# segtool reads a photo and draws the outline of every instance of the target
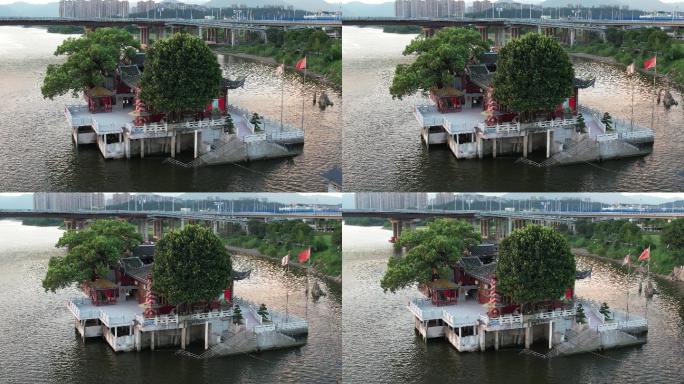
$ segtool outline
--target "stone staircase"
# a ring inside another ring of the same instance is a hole
[[[595,330],[590,328],[586,328],[580,331],[576,331],[571,329],[566,330],[565,335],[565,342],[557,345],[545,355],[549,358],[564,355],[566,355],[587,352],[597,350],[601,347],[601,339],[599,333]]]

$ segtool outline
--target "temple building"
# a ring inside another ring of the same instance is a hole
[[[81,284],[83,296],[67,300],[67,306],[74,317],[75,327],[85,343],[88,338],[104,338],[114,351],[121,352],[179,346],[183,351],[189,343],[202,342],[205,350],[216,349],[206,353],[225,355],[304,345],[308,331],[308,322],[292,315],[284,316],[270,309],[268,321],[257,313],[256,305],[246,300],[237,298],[234,293],[234,282],[249,278],[251,271],[233,272],[228,286],[208,302],[187,303],[178,305],[169,303],[164,296],[153,290],[154,244],[142,244],[120,259],[120,263],[105,276],[98,276],[91,281],[86,281]],[[234,321],[235,306],[241,307],[242,321]]]
[[[428,90],[432,104],[415,105],[413,112],[421,127],[421,137],[426,145],[446,144],[457,159],[468,159],[503,156],[518,156],[525,158],[535,150],[543,150],[547,160],[540,164],[544,166],[643,155],[649,152],[654,137],[653,130],[614,118],[610,128],[602,120],[602,113],[579,104],[580,91],[594,85],[595,79],[575,79],[572,91],[562,103],[552,110],[536,113],[533,121],[522,122],[518,113],[494,98],[493,78],[496,72],[498,55],[494,52],[487,52],[478,60],[472,60],[455,79],[453,83],[440,88],[434,87]],[[578,114],[582,114],[585,128],[579,128]]]
[[[551,297],[537,303],[526,303],[524,314],[521,305],[497,290],[496,262],[497,246],[493,244],[483,244],[469,249],[452,268],[451,276],[440,276],[435,273],[430,281],[419,284],[418,288],[424,297],[409,298],[407,305],[414,318],[415,331],[425,340],[436,338],[446,338],[459,352],[484,351],[489,348],[515,347],[524,346],[527,350],[535,342],[543,340],[548,344],[549,356],[577,353],[606,348],[644,343],[646,338],[638,337],[647,331],[646,318],[614,310],[612,320],[599,313],[598,304],[575,298],[574,286],[570,286],[558,297]],[[575,323],[578,303],[583,303],[588,323],[583,325]],[[576,343],[581,334],[582,343]]]
[[[166,112],[151,110],[141,99],[140,79],[144,70],[145,54],[141,52],[120,62],[113,74],[100,86],[84,89],[83,94],[86,105],[66,105],[65,115],[72,131],[72,138],[76,145],[95,144],[106,159],[130,158],[134,156],[167,155],[175,160],[177,154],[185,151],[193,154],[190,163],[175,162],[185,167],[293,156],[302,152],[296,145],[304,143],[304,131],[298,128],[260,116],[258,126],[253,123],[254,113],[228,103],[229,91],[243,86],[245,79],[224,79],[216,86],[219,91],[203,110],[183,112],[179,122],[169,122]]]

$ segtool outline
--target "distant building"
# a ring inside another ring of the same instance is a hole
[[[433,206],[440,206],[452,203],[456,200],[454,193],[445,193],[441,192],[443,193],[437,193],[434,199],[433,200]]]
[[[127,0],[119,1],[121,0],[60,0],[59,5],[59,16],[66,18],[97,18],[120,17],[127,17],[129,13],[129,4]]]
[[[423,209],[427,207],[428,198],[427,193],[410,193],[388,192],[360,192],[355,194],[355,207],[358,209],[380,209],[384,210],[401,209]]]
[[[477,0],[473,2],[472,8],[472,12],[474,13],[485,12],[493,7],[493,3],[487,0]]]
[[[154,11],[157,5],[154,0],[148,0],[146,1],[138,1],[134,9],[135,14],[136,13],[145,13],[149,11]]]
[[[88,210],[95,209],[105,209],[105,200],[104,193],[64,193],[42,192],[38,192],[33,195],[34,210],[61,211]]]
[[[424,17],[433,18],[456,17],[462,17],[465,12],[465,2],[462,0],[395,0],[395,17],[416,18]]]
[[[133,199],[132,195],[129,193],[114,193],[112,197],[112,204],[115,205],[121,205],[126,204]]]

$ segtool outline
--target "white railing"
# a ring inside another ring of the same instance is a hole
[[[87,116],[75,118],[73,115],[77,113],[89,113],[87,106],[83,105],[65,105],[65,115],[71,127],[86,126],[91,126],[92,122],[91,116]]]
[[[536,122],[529,125],[529,127],[547,129],[559,127],[572,126],[576,125],[577,121],[575,117],[568,119],[549,120]]]
[[[248,143],[254,142],[265,141],[267,140],[267,135],[265,134],[251,134],[253,135],[248,135],[243,137],[243,142]]]
[[[295,321],[280,323],[276,323],[276,328],[282,330],[291,330],[303,328],[308,328],[308,322],[303,320],[299,321]]]
[[[439,126],[444,124],[444,118],[441,116],[427,117],[423,115],[426,113],[437,113],[436,107],[431,105],[418,105],[413,108],[413,113],[417,120],[418,120],[422,127]]]
[[[141,126],[137,126],[130,123],[126,123],[126,128],[131,134],[136,135],[144,134],[147,135],[151,135],[166,134],[168,130],[168,125],[165,123],[156,123],[144,124]]]
[[[458,317],[451,313],[443,309],[442,314],[442,319],[449,325],[453,327],[470,326],[477,324],[478,316],[471,317],[465,316],[467,317]]]
[[[282,141],[298,139],[303,139],[304,137],[304,132],[300,130],[296,130],[298,131],[284,131],[272,133],[267,135],[268,136],[269,136],[271,140],[276,141]]]
[[[650,138],[654,136],[653,130],[646,128],[640,127],[638,130],[630,131],[619,132],[619,137],[624,140],[629,139],[635,139]]]
[[[415,299],[408,299],[407,305],[412,313],[422,321],[442,318],[442,309],[437,308],[423,309],[420,304],[427,305],[431,305],[430,300],[417,298]]]
[[[613,321],[606,323],[598,325],[597,328],[598,331],[603,331],[621,329],[625,329],[641,327],[647,327],[647,320],[642,318],[638,319],[626,321]]]
[[[503,315],[495,318],[491,318],[486,315],[480,315],[479,320],[489,327],[505,328],[514,327],[518,327],[522,325],[523,321],[523,315],[514,315],[510,314],[508,315]]]
[[[596,136],[596,140],[599,142],[603,142],[617,140],[619,137],[620,136],[616,133],[613,133],[609,134],[601,134]]]
[[[188,317],[192,320],[203,320],[219,318],[227,317],[232,316],[232,312],[224,310],[220,311],[216,311],[192,314]]]
[[[538,313],[533,315],[531,319],[537,319],[541,320],[550,319],[561,317],[566,317],[575,315],[575,309],[568,309],[566,310],[558,310],[547,312]]]
[[[87,309],[83,309],[78,306],[81,305],[91,305],[92,301],[88,298],[81,297],[77,298],[67,299],[67,305],[70,310],[75,317],[80,320],[98,318],[99,316],[99,309],[93,309],[95,308]]]
[[[274,324],[268,324],[266,325],[258,325],[253,327],[254,334],[255,333],[270,332],[277,330]]]
[[[482,122],[477,125],[485,134],[515,134],[519,133],[521,129],[521,125],[518,121],[518,123],[507,122],[507,123],[492,125],[488,125],[484,122]]]
[[[99,317],[105,326],[110,327],[128,325],[132,322],[134,317],[124,315],[112,316],[107,311],[100,310],[100,315]]]
[[[120,127],[116,126],[116,123],[103,124],[98,122],[96,118],[92,119],[92,126],[95,131],[98,135],[113,133],[120,133],[124,130]]]
[[[136,321],[144,327],[149,327],[153,326],[156,327],[174,325],[178,325],[178,316],[173,314],[168,315],[164,315],[156,316],[152,318],[146,318],[142,315],[136,315]]]

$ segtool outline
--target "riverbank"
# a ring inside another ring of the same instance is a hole
[[[226,249],[230,252],[238,254],[257,258],[277,263],[281,263],[282,258],[268,256],[261,253],[258,249],[237,247],[238,246],[225,245]],[[312,268],[314,274],[331,282],[340,285],[342,284],[342,278],[341,274],[337,276],[331,276],[323,273],[315,268]],[[289,263],[290,267],[298,270],[305,271],[307,267],[303,264],[296,261],[296,258],[292,254]]]
[[[262,56],[254,54],[242,52],[234,51],[227,47],[214,47],[213,50],[218,54],[229,56],[251,61],[270,66],[276,67],[281,64],[274,57],[268,56]],[[333,87],[337,89],[341,89],[341,73],[339,76],[339,80],[334,80],[323,74],[311,70],[307,70],[307,78],[312,78],[326,85]],[[288,70],[299,73],[295,68],[294,65],[287,65],[286,63],[285,68]],[[303,76],[303,72],[299,75]]]
[[[606,262],[610,263],[619,267],[622,269],[627,270],[627,268],[623,266],[621,260],[619,260],[604,256],[602,256],[592,253],[585,248],[577,248],[574,247],[570,249],[574,255],[577,256],[587,257]],[[667,275],[651,272],[651,275],[655,277],[662,282],[665,282],[670,284],[677,289],[678,293],[682,296],[684,296],[684,281],[673,280]]]

